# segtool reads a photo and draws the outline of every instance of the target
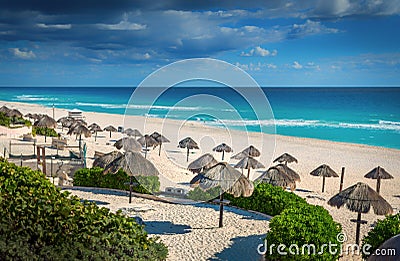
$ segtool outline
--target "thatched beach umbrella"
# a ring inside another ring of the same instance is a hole
[[[314,176],[322,176],[323,178],[322,188],[322,192],[324,192],[325,184],[325,178],[328,177],[339,177],[339,175],[327,165],[325,164],[323,164],[311,172],[310,174]]]
[[[156,147],[159,143],[151,136],[146,134],[137,140],[141,145],[145,147],[145,159],[147,156],[148,147]]]
[[[171,141],[165,137],[157,132],[153,132],[150,136],[158,142],[159,148],[159,157],[161,153],[161,148],[163,143],[168,143]]]
[[[394,177],[388,173],[385,169],[379,166],[369,172],[363,177],[371,179],[375,179],[377,180],[376,191],[379,195],[380,192],[380,189],[381,179],[393,179]]]
[[[278,186],[283,188],[290,187],[293,191],[296,187],[296,182],[293,178],[293,177],[289,176],[285,170],[282,166],[275,166],[271,167],[255,180],[255,182],[267,183],[272,185],[274,186]]]
[[[72,118],[67,116],[65,116],[60,118],[56,121],[59,123],[61,123],[62,128],[62,132],[64,127],[68,128],[72,127],[70,126],[76,121]]]
[[[125,130],[124,133],[129,136],[134,136],[135,140],[137,137],[141,137],[143,136],[140,132],[139,130],[135,129],[133,129],[129,128]]]
[[[2,107],[1,105],[0,112],[1,112],[5,114],[9,111],[11,110],[11,109],[4,105]]]
[[[133,180],[133,175],[152,176],[159,176],[159,172],[153,164],[142,156],[140,152],[127,151],[127,152],[114,160],[104,168],[104,173],[117,173],[119,169],[123,169],[130,177],[130,186],[129,203],[131,203],[132,192]]]
[[[90,131],[85,125],[81,124],[76,124],[71,126],[67,134],[68,135],[73,135],[71,134],[79,135],[79,146],[80,158],[82,158],[82,148],[81,144],[82,140],[82,136],[83,134],[86,138],[91,137],[91,133]]]
[[[291,155],[287,153],[284,153],[273,161],[275,164],[275,162],[284,163],[286,165],[288,164],[286,163],[290,163],[294,162],[296,163],[298,162],[296,158]]]
[[[189,170],[194,173],[199,173],[208,169],[213,166],[217,164],[219,162],[211,155],[212,154],[206,153],[190,163],[188,166],[188,170]]]
[[[123,155],[121,152],[117,151],[113,151],[111,152],[106,154],[100,157],[95,159],[93,163],[93,167],[99,167],[104,168],[114,160],[119,157]]]
[[[219,199],[220,206],[220,210],[219,227],[223,227],[223,207],[224,203],[223,199],[223,195],[225,192],[231,194],[235,197],[243,196],[244,197],[249,197],[253,193],[254,187],[253,183],[238,171],[225,162],[221,162],[223,163],[218,163],[204,172],[197,175],[190,183],[195,186],[200,186],[201,189],[206,190],[217,187],[221,187],[220,200]]]
[[[53,129],[57,127],[57,122],[52,118],[46,115],[45,115],[42,117],[34,123],[34,126],[38,127],[42,127],[50,129]],[[45,143],[47,139],[47,137],[46,132],[45,134]]]
[[[370,255],[367,261],[398,261],[400,258],[400,234],[399,234],[395,236],[394,236],[387,240],[379,246],[377,250],[375,250],[375,253],[381,254],[385,253],[388,254],[388,251],[391,250],[392,254],[390,255]]]
[[[118,149],[124,148],[125,151],[135,151],[140,152],[142,148],[141,144],[135,139],[132,137],[124,137],[115,142],[114,146]]]
[[[257,160],[252,157],[248,156],[246,157],[244,157],[233,167],[237,168],[246,169],[248,170],[247,177],[249,179],[250,169],[254,169],[265,168],[265,166]]]
[[[261,154],[259,150],[252,145],[250,145],[250,146],[243,150],[237,154],[231,157],[232,159],[236,159],[240,160],[246,157],[259,157]]]
[[[22,118],[23,116],[23,115],[19,110],[15,109],[13,109],[9,110],[6,114],[6,116],[13,118]]]
[[[359,213],[355,222],[357,223],[356,228],[356,244],[359,244],[360,232],[360,227],[361,223],[366,223],[361,220],[361,214],[370,212],[371,205],[376,215],[385,215],[392,214],[393,210],[389,203],[375,191],[366,184],[359,182],[358,183],[346,189],[332,197],[328,202],[329,205],[339,208],[345,205],[350,211]]]
[[[98,124],[94,123],[90,124],[92,125],[88,125],[90,126],[88,127],[91,132],[94,133],[95,133],[95,142],[97,139],[97,134],[98,132],[102,132],[103,130]]]
[[[224,160],[224,156],[225,152],[229,153],[233,151],[231,147],[224,143],[221,143],[221,144],[213,148],[213,151],[220,152],[222,152],[222,156],[221,160],[223,161]]]
[[[190,137],[187,137],[179,141],[178,147],[181,148],[186,148],[187,150],[187,163],[189,159],[189,153],[191,149],[199,149],[199,147],[197,143]]]
[[[108,131],[110,136],[111,139],[111,132],[117,132],[117,130],[114,126],[110,125],[106,127],[105,126],[104,131]]]

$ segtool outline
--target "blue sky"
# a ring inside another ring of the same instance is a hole
[[[186,1],[182,0],[164,1],[125,0],[115,1],[94,0],[84,1],[73,0],[69,1],[16,1],[0,1],[0,86],[136,86],[151,72],[172,62],[187,58],[206,57],[220,59],[238,66],[247,72],[262,86],[400,86],[400,0],[374,0],[354,1],[350,0],[268,1]]]

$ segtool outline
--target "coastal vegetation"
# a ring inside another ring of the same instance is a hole
[[[309,204],[302,198],[293,193],[288,192],[279,187],[273,186],[269,184],[261,183],[255,187],[253,194],[249,197],[234,197],[226,193],[225,198],[230,200],[230,205],[249,210],[255,211],[269,215],[274,216],[271,221],[266,239],[269,245],[274,244],[277,246],[284,243],[288,247],[293,244],[300,246],[299,254],[294,255],[290,254],[288,249],[284,250],[289,254],[284,256],[278,253],[276,248],[270,252],[267,248],[266,257],[270,260],[337,260],[340,251],[333,255],[327,251],[321,254],[317,253],[328,242],[335,244],[340,245],[336,237],[341,231],[341,225],[333,220],[329,212],[322,207]],[[201,191],[198,187],[191,193],[188,194],[191,199],[208,200],[213,196],[218,195],[217,191]],[[306,252],[302,253],[301,245],[313,244],[316,250],[314,255],[310,255]]]
[[[269,246],[275,245],[277,247],[272,250],[267,249],[266,256],[269,260],[337,260],[339,256],[341,242],[339,242],[337,237],[341,232],[341,225],[334,221],[332,217],[327,210],[322,207],[308,204],[301,204],[297,205],[293,205],[283,210],[281,214],[274,217],[269,224],[270,229],[265,239]],[[287,254],[283,255],[277,251],[280,244],[284,244],[285,248],[280,249],[281,252],[286,252]],[[328,248],[328,244],[336,246],[332,248]]]
[[[58,134],[54,129],[45,127],[40,127],[34,126],[32,129],[32,134],[33,136],[40,135],[50,137],[57,137],[58,135]]]
[[[0,112],[0,124],[1,126],[10,127],[14,124],[21,124],[25,126],[29,127],[32,125],[30,121],[28,120],[26,120],[21,117],[11,117],[7,116],[4,112]]]
[[[400,234],[400,213],[394,215],[390,215],[386,217],[386,218],[382,220],[378,220],[374,228],[368,232],[368,233],[363,239],[362,245],[364,246],[367,244],[371,245],[371,248],[367,251],[372,254],[379,246],[387,240],[396,235]],[[363,252],[363,257],[366,258],[370,256]]]
[[[43,173],[24,167],[19,167],[2,159],[0,159],[0,222],[0,255],[3,260],[134,260],[165,260],[169,250],[155,237],[149,238],[146,231],[132,219],[123,216],[121,212],[111,213],[109,209],[98,207],[94,202],[82,201],[77,197],[66,192],[62,192],[48,181]]]
[[[124,190],[129,190],[130,175],[129,177],[126,172],[121,169],[115,174],[110,173],[106,174],[103,174],[103,168],[97,167],[92,168],[86,168],[80,169],[74,173],[74,186],[94,187],[107,188],[117,189]],[[133,176],[133,182],[140,185],[133,186],[133,191],[140,193],[146,194],[150,194],[159,191],[160,185],[159,178],[156,176]]]

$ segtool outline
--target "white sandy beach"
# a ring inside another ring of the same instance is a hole
[[[327,178],[325,192],[321,193],[322,179],[308,174],[322,163],[327,164],[340,175],[341,168],[345,166],[344,189],[360,181],[375,189],[376,180],[370,180],[363,177],[369,171],[379,165],[394,176],[394,180],[383,180],[381,186],[381,194],[392,206],[397,214],[400,209],[400,150],[369,146],[311,139],[235,131],[210,127],[196,122],[184,122],[132,116],[115,115],[102,113],[84,112],[88,124],[95,122],[103,128],[109,125],[135,128],[144,133],[160,132],[172,142],[164,144],[160,158],[157,148],[149,153],[148,157],[160,172],[161,190],[168,186],[188,188],[187,184],[194,175],[186,169],[186,151],[177,148],[178,141],[188,136],[197,141],[201,149],[190,154],[190,161],[207,152],[212,153],[212,148],[222,142],[232,145],[235,154],[251,144],[259,148],[262,153],[260,160],[267,168],[272,165],[272,160],[286,151],[297,158],[299,163],[289,165],[300,174],[302,182],[298,184],[295,193],[307,199],[308,203],[320,205],[327,209],[336,221],[341,223],[350,243],[355,241],[355,224],[349,220],[356,218],[356,214],[344,208],[338,209],[328,206],[327,201],[339,191],[340,178]],[[168,246],[170,254],[168,260],[199,260],[214,259],[227,260],[233,258],[255,260],[259,257],[256,251],[258,243],[262,243],[261,239],[268,231],[268,219],[263,216],[233,209],[224,212],[224,228],[218,230],[218,213],[215,207],[196,207],[188,205],[173,205],[135,197],[132,205],[145,205],[153,209],[140,214],[150,229],[150,234],[159,236]],[[100,132],[95,143],[94,137],[85,139],[88,149],[88,166],[91,166],[95,151],[109,152],[115,149],[112,145],[114,141],[122,137],[122,133],[113,133],[110,140],[108,132]],[[128,201],[126,196],[107,195],[73,190],[72,193],[86,199],[109,203],[104,205],[114,211],[122,207],[128,207]],[[10,139],[16,143],[21,142],[21,135],[30,131],[26,128],[18,129],[8,129],[0,126],[0,153],[9,146]],[[20,110],[24,114],[29,113],[45,113],[52,116],[52,109],[32,104],[0,102],[0,107],[4,105]],[[371,212],[362,216],[369,223],[361,226],[361,236],[365,235],[370,229],[373,222],[384,217],[375,215]],[[32,146],[14,146],[13,153],[32,154]],[[68,115],[66,110],[55,109],[55,119]],[[265,168],[251,172],[250,178],[255,179]],[[69,137],[68,144],[78,144],[74,137]],[[39,144],[44,142],[44,137],[37,137]],[[220,160],[221,154],[214,154]],[[351,260],[349,256],[342,260]],[[46,143],[51,144],[51,138]],[[50,149],[48,153],[54,153]]]

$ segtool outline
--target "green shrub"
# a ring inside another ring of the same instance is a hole
[[[373,229],[369,231],[367,235],[363,238],[362,243],[363,246],[367,244],[371,245],[371,248],[367,250],[372,254],[379,246],[387,240],[396,235],[400,233],[400,213],[388,216],[382,220],[378,220],[376,225]],[[363,253],[363,257],[366,258],[370,255]]]
[[[253,194],[249,197],[238,197],[236,198],[230,195],[226,195],[226,198],[232,202],[230,204],[244,209],[251,210],[267,214],[273,216],[280,214],[283,210],[291,206],[294,206],[302,204],[306,204],[306,201],[302,198],[293,193],[288,192],[283,190],[282,188],[270,185],[271,184],[259,183],[255,188]]]
[[[129,190],[129,185],[125,184],[130,182],[130,177],[121,169],[115,174],[103,174],[103,168],[95,167],[90,169],[86,168],[80,169],[74,173],[74,185],[77,186],[93,187],[108,188],[124,190]],[[141,185],[133,187],[133,191],[140,193],[149,194],[159,191],[160,185],[159,178],[156,176],[137,176],[133,177],[133,183],[138,183]]]
[[[217,187],[204,191],[198,187],[196,187],[196,188],[188,192],[187,197],[193,200],[200,201],[208,201],[216,198],[219,197],[220,193],[220,187]],[[225,196],[227,194],[224,194],[224,198]]]
[[[58,137],[58,136],[57,132],[53,129],[45,127],[38,127],[34,126],[32,129],[32,134],[33,136],[40,135],[50,137]]]
[[[46,179],[43,173],[24,167],[19,167],[0,159],[0,254],[1,260],[165,260],[168,252],[167,248],[155,238],[149,238],[145,230],[131,219],[125,217],[119,212],[114,214],[105,208],[100,208],[94,204],[86,201],[82,203],[78,197],[71,196],[66,192],[62,193]]]
[[[2,112],[0,112],[0,125],[3,126],[9,127],[11,123],[11,119],[8,117]]]
[[[340,244],[337,239],[337,235],[341,232],[341,224],[334,222],[327,210],[320,206],[316,206],[308,204],[301,204],[287,208],[279,215],[275,216],[271,221],[269,225],[270,230],[266,237],[267,248],[265,256],[271,260],[337,260],[340,253]],[[287,252],[287,255],[280,255],[277,250],[278,245],[283,244],[287,247],[279,250],[282,252]],[[329,243],[338,245],[331,250],[336,250],[336,254],[331,253],[328,247]],[[315,246],[315,253],[312,247],[310,253],[307,247],[303,248],[306,244]],[[299,248],[298,255],[296,247],[288,248],[293,244]],[[271,244],[275,244],[272,251],[270,253]]]

